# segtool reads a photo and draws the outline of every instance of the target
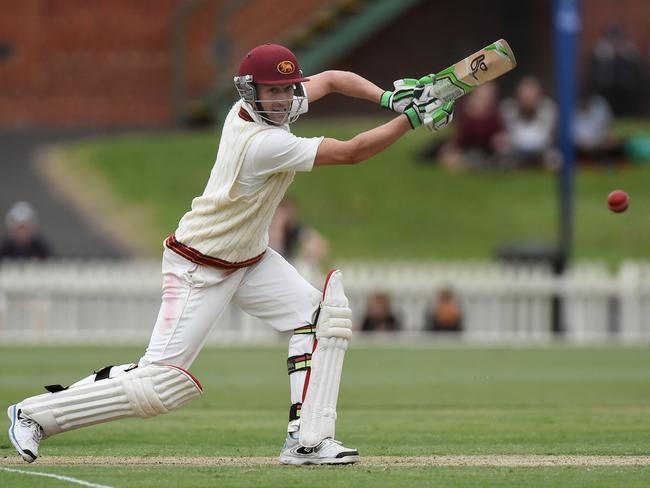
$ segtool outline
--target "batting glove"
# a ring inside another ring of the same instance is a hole
[[[415,79],[406,78],[394,81],[394,91],[386,91],[381,95],[380,104],[381,107],[397,113],[404,113],[405,109],[413,102],[413,93],[414,89],[417,85],[419,80]]]
[[[454,101],[444,103],[439,99],[430,96],[430,91],[426,88],[429,86],[420,83],[414,88],[413,101],[406,109],[404,113],[408,118],[412,128],[414,129],[423,125],[431,132],[439,130],[448,125],[453,119]]]

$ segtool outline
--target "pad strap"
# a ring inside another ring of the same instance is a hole
[[[291,405],[289,417],[289,422],[299,419],[301,413],[302,403],[298,402],[300,403],[295,403]]]
[[[294,335],[311,334],[315,334],[316,332],[316,326],[311,324],[309,325],[303,326],[298,328],[293,331]]]
[[[296,372],[303,371],[307,370],[311,368],[311,360],[312,356],[309,352],[301,355],[289,357],[287,361],[288,374],[290,375]]]

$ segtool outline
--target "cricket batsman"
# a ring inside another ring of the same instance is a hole
[[[62,432],[127,417],[153,417],[178,408],[202,395],[202,386],[189,369],[227,305],[232,302],[279,331],[294,331],[289,341],[287,362],[291,401],[287,436],[278,461],[285,464],[347,464],[359,461],[359,452],[335,440],[336,406],[344,356],[352,334],[350,313],[340,270],[330,271],[322,291],[313,288],[288,262],[268,246],[268,230],[273,214],[297,171],[310,172],[316,167],[359,163],[385,150],[408,132],[423,125],[435,131],[452,120],[453,102],[443,103],[416,90],[417,80],[396,80],[394,91],[385,91],[357,74],[341,71],[327,71],[305,78],[293,53],[282,45],[266,44],[252,49],[242,60],[234,82],[241,98],[233,105],[225,120],[215,163],[203,194],[195,198],[174,233],[165,240],[162,266],[163,280],[161,307],[146,351],[137,363],[105,367],[70,386],[48,385],[48,392],[22,400],[8,408],[10,440],[24,460],[31,463],[37,459],[41,440]],[[314,103],[331,93],[367,100],[398,113],[391,121],[344,141],[324,137],[302,138],[291,134],[290,125]]]

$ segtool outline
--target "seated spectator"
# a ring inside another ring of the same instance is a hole
[[[29,203],[20,201],[14,204],[10,209],[6,215],[5,220],[7,231],[7,236],[0,244],[0,259],[17,259],[40,258],[47,258],[51,256],[50,248],[44,238],[37,233],[37,215]]]
[[[305,279],[316,286],[321,284],[324,279],[322,271],[322,261],[326,258],[329,251],[329,245],[326,239],[319,234],[316,230],[307,226],[300,222],[296,205],[291,199],[285,198],[277,208],[272,220],[269,230],[269,246],[280,254],[296,268]]]
[[[425,320],[426,325],[425,329],[431,331],[454,332],[458,332],[462,330],[462,316],[461,309],[456,297],[450,289],[442,289],[438,295],[436,302],[431,311],[427,316]]]
[[[327,241],[315,230],[306,226],[300,222],[296,205],[291,199],[285,198],[277,208],[269,229],[269,246],[291,262],[299,258],[316,265],[327,255],[329,248]]]
[[[452,139],[442,145],[439,156],[442,164],[451,169],[499,169],[501,165],[501,157],[506,147],[507,143],[503,120],[497,106],[497,89],[495,83],[488,83],[477,88],[460,101],[454,116],[455,134]]]
[[[557,110],[555,103],[543,93],[540,83],[535,77],[525,77],[519,82],[514,99],[507,99],[502,102],[501,109],[506,129],[508,143],[507,154],[511,165],[515,167],[525,167],[541,165],[549,169],[557,169],[560,163],[559,154],[554,148],[554,141],[556,128]]]
[[[366,315],[363,321],[362,327],[362,331],[395,331],[400,329],[400,325],[391,309],[390,299],[386,293],[375,293],[368,300]]]
[[[593,94],[584,93],[579,96],[574,114],[572,130],[577,160],[581,162],[587,162],[610,163],[623,156],[623,143],[614,138],[611,131],[612,115],[609,105],[603,97]]]

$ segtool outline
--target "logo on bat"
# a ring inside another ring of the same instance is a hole
[[[295,71],[295,67],[293,63],[289,60],[285,60],[278,63],[277,68],[278,72],[282,74],[287,75],[291,74]]]
[[[470,61],[471,76],[477,81],[479,80],[476,74],[479,70],[483,71],[487,71],[488,67],[484,61],[486,55],[482,54],[475,58]]]

